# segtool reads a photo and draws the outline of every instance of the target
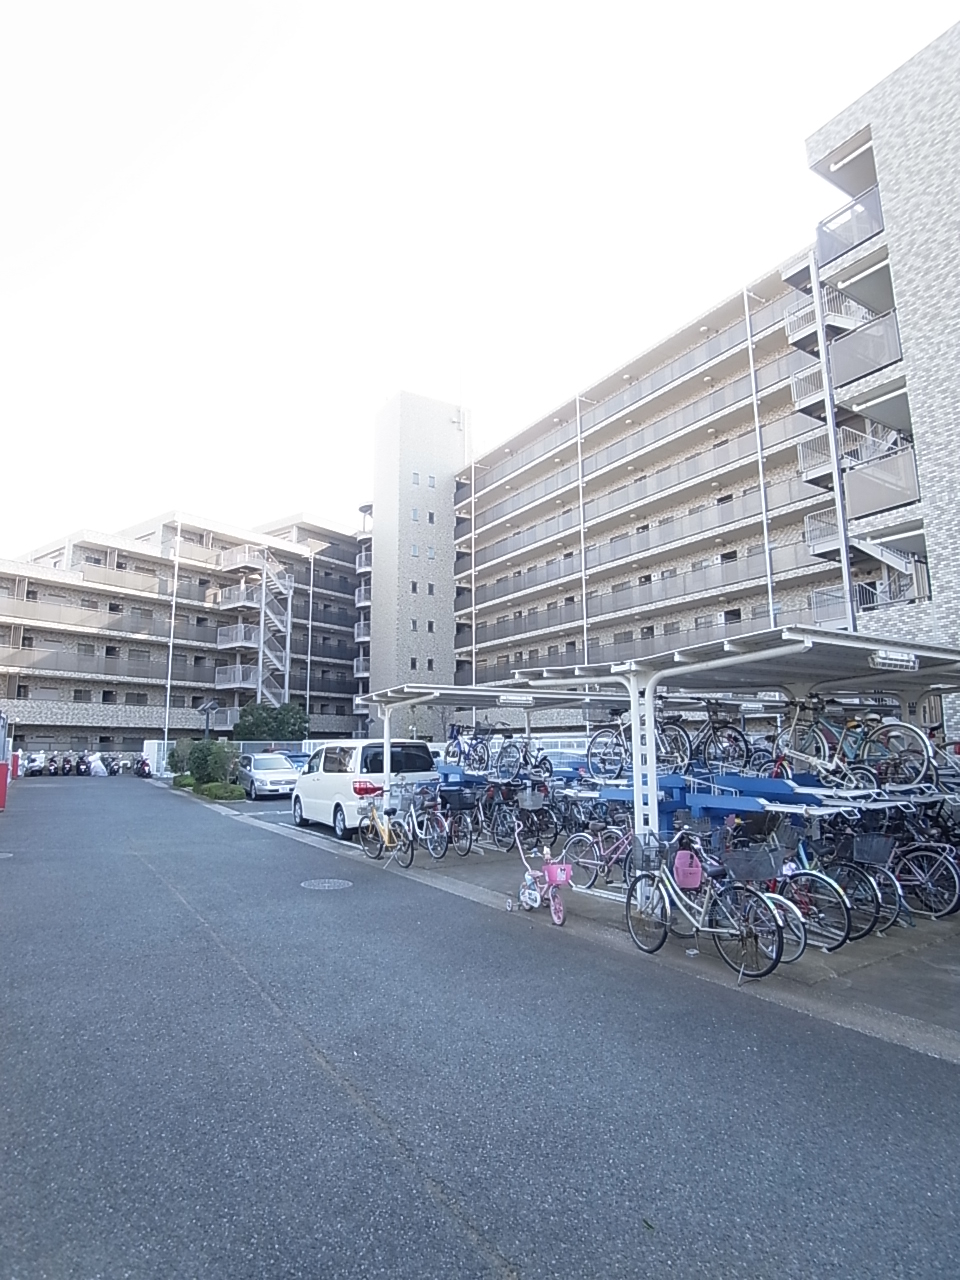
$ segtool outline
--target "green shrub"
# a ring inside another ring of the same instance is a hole
[[[169,748],[168,757],[168,767],[175,774],[182,774],[188,771],[189,752],[192,745],[190,739],[183,739],[176,742]]]
[[[228,776],[229,756],[225,747],[220,743],[207,740],[197,740],[191,744],[188,756],[188,769],[198,784],[203,785],[216,782],[225,782]]]
[[[209,800],[222,801],[242,800],[245,796],[243,788],[237,785],[217,781],[204,784],[194,783],[194,793]]]
[[[179,789],[192,789],[194,786],[194,778],[190,773],[184,772],[176,775],[173,780],[172,787]]]

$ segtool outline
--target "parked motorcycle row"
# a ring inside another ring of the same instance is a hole
[[[22,767],[24,776],[68,776],[72,774],[79,776],[119,776],[124,768],[124,762],[117,756],[94,753],[89,756],[85,753],[81,753],[74,757],[67,754],[60,756],[53,754],[43,759],[33,754],[27,756]],[[133,771],[138,777],[152,777],[149,762],[145,759],[139,759],[134,764]]]

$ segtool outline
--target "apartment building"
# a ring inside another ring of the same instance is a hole
[[[308,710],[311,733],[349,736],[353,729],[356,539],[297,517],[256,529],[236,529],[173,512],[115,534],[83,530],[15,561],[0,561],[0,705],[14,726],[17,744],[31,750],[135,750],[149,737],[162,737],[168,714],[170,736],[198,734],[205,724],[198,708],[216,698],[215,730],[232,729],[246,701],[297,702]]]
[[[357,563],[361,581],[356,600],[360,611],[357,669],[365,693],[408,683],[452,684],[454,679],[455,585],[451,570],[454,560],[454,490],[466,457],[464,412],[459,406],[403,392],[382,409],[375,425],[374,502],[360,510],[364,520]],[[443,718],[425,710],[416,712],[411,723],[397,730],[437,737],[444,733]],[[369,721],[369,708],[356,703],[361,730],[376,733],[382,728],[378,720]]]
[[[763,276],[461,470],[455,494],[456,681],[465,684],[509,678],[513,671],[647,656],[710,638],[794,622],[958,643],[958,502],[951,458],[953,413],[960,400],[956,355],[960,289],[960,95],[955,91],[960,42],[958,25],[820,131],[807,143],[811,166],[838,187],[844,203],[817,228],[815,246]]]

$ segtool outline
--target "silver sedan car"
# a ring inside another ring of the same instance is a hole
[[[283,754],[277,753],[247,753],[240,756],[238,772],[238,781],[251,800],[280,796],[290,797],[300,773]]]

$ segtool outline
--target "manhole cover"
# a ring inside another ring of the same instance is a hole
[[[352,882],[342,879],[334,879],[322,879],[308,880],[301,883],[301,887],[307,889],[324,891],[346,889],[352,887]]]

